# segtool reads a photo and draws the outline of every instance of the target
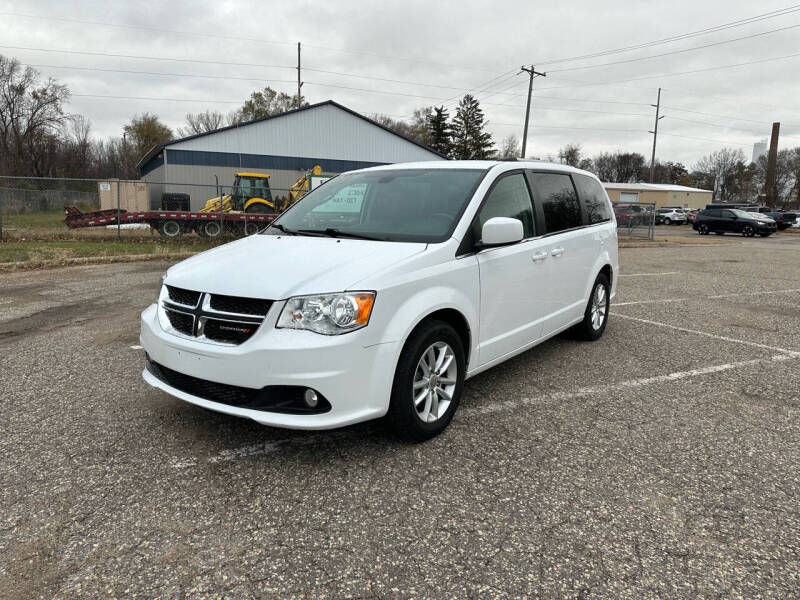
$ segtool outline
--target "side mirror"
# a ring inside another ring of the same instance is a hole
[[[515,243],[523,239],[524,236],[523,225],[521,221],[517,219],[504,217],[494,217],[484,223],[481,233],[481,239],[480,243],[481,247],[485,247],[505,245]]]

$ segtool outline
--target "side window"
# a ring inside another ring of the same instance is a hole
[[[523,223],[524,238],[532,237],[535,230],[531,198],[525,178],[522,173],[515,173],[501,178],[493,187],[479,213],[475,235],[475,239],[480,239],[480,232],[485,222],[494,217],[505,217],[518,219]]]
[[[581,226],[583,225],[581,209],[576,192],[569,175],[558,173],[536,173],[532,174],[534,185],[534,192],[537,202],[542,204],[547,232],[551,233]]]
[[[725,218],[732,218],[735,216],[733,212],[730,210],[723,210],[722,213],[722,217]]]
[[[583,175],[574,175],[573,178],[579,192],[581,201],[588,218],[589,224],[593,224],[611,221],[611,216],[605,192],[600,183],[590,177]]]

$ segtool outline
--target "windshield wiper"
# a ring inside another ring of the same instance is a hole
[[[384,241],[382,238],[351,232],[342,231],[336,228],[329,227],[322,230],[302,229],[296,230],[300,233],[306,233],[314,235],[325,235],[336,238],[342,237],[367,240],[380,241]]]
[[[297,232],[286,227],[280,224],[272,223],[271,226],[286,234],[293,235],[297,235]]]

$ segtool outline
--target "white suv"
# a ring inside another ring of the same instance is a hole
[[[688,219],[686,212],[682,209],[672,208],[663,208],[658,210],[658,221],[666,225],[675,224],[683,224],[687,223]]]
[[[445,429],[459,404],[465,380],[569,328],[588,341],[598,339],[605,329],[618,273],[616,226],[612,207],[600,182],[589,173],[565,166],[538,162],[446,161],[384,166],[341,174],[307,195],[260,234],[227,244],[183,261],[168,270],[157,302],[142,312],[140,341],[147,354],[144,380],[176,397],[209,409],[249,418],[267,425],[303,429],[328,429],[385,416],[392,427],[409,438],[425,439]]]

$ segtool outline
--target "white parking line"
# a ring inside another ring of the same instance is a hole
[[[703,296],[692,298],[679,298],[659,299],[624,302],[613,302],[614,307],[646,304],[681,302],[695,300],[720,299],[727,298],[736,298],[749,296],[791,293],[795,293],[800,292],[800,288],[780,290],[771,290],[756,292],[745,292],[707,296]]]
[[[719,340],[783,353],[791,357],[800,357],[800,351],[796,351],[739,339],[681,327],[673,325],[616,313],[609,313],[616,317],[670,329]]]
[[[135,350],[141,350],[142,348],[142,346],[140,345],[132,345],[131,344],[130,349]]]
[[[514,410],[528,406],[539,406],[547,403],[560,402],[587,397],[605,393],[676,381],[752,366],[792,360],[800,357],[800,353],[792,353],[787,352],[773,356],[723,364],[643,378],[622,381],[615,383],[583,387],[570,392],[556,392],[533,397],[525,397],[509,401],[474,407],[464,406],[456,415],[457,419],[467,419],[488,414]],[[173,469],[182,469],[228,462],[244,458],[262,456],[273,453],[286,446],[299,447],[336,442],[351,435],[346,431],[312,433],[301,437],[287,437],[256,444],[225,450],[206,457],[171,458],[169,463]]]
[[[676,275],[680,272],[662,272],[660,273],[646,273],[624,274],[619,274],[618,277],[644,277],[659,276]]]

